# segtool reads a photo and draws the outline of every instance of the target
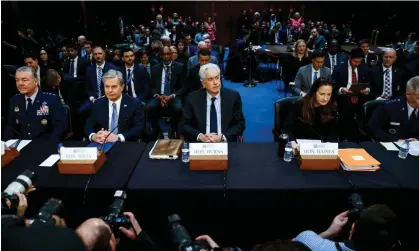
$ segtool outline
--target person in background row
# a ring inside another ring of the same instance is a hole
[[[390,142],[407,139],[414,140],[419,140],[419,112],[418,114],[419,106],[419,76],[410,79],[407,83],[405,96],[388,101],[384,104],[376,109],[368,123],[369,132],[373,137],[375,139],[384,142]]]
[[[139,100],[131,97],[123,93],[125,88],[124,79],[122,73],[113,69],[109,69],[103,76],[103,80],[105,93],[105,97],[97,99],[93,105],[92,111],[85,125],[85,133],[89,140],[101,144],[108,142],[121,142],[138,140],[141,136],[145,126],[144,117],[144,113]]]
[[[32,68],[36,75],[36,78],[38,82],[38,85],[39,89],[44,89],[45,87],[45,78],[46,70],[42,67],[39,65],[38,56],[32,53],[29,53],[23,56],[24,65]]]
[[[10,106],[9,117],[4,135],[5,140],[14,139],[25,139],[32,140],[38,138],[42,138],[46,140],[57,141],[61,140],[67,128],[66,113],[64,108],[58,96],[54,94],[42,92],[39,88],[37,76],[34,70],[30,67],[19,67],[16,72],[16,86],[20,93],[14,96],[10,100]]]
[[[87,65],[91,65],[95,63],[93,57],[93,43],[90,41],[86,41],[84,44],[84,48],[86,52],[86,56],[82,58],[87,62]]]
[[[381,64],[381,60],[379,56],[372,53],[370,53],[370,46],[368,40],[364,39],[362,40],[360,40],[358,44],[359,48],[362,49],[363,53],[363,57],[362,64],[366,64],[369,68],[370,67]]]
[[[323,77],[330,77],[331,73],[330,69],[324,66],[324,62],[325,56],[324,52],[320,50],[315,50],[312,54],[312,63],[302,67],[299,69],[295,78],[294,86],[292,86],[293,94],[296,96],[300,96],[304,97],[308,92],[313,84],[318,78]]]
[[[326,44],[326,40],[324,36],[320,34],[318,30],[315,27],[313,30],[312,28],[311,35],[307,43],[308,48],[312,49],[313,50],[322,50],[325,48]]]
[[[67,46],[69,53],[69,60],[65,63],[63,63],[63,71],[71,76],[75,78],[80,77],[84,77],[86,73],[87,63],[84,58],[82,58],[79,54],[79,45],[75,44],[69,44]]]
[[[194,66],[199,64],[198,55],[193,55],[195,56],[190,57],[187,64],[187,69],[188,73]],[[206,49],[210,51],[210,49],[205,41],[201,41],[198,45],[198,54],[201,49]],[[211,55],[210,62],[214,64],[218,64],[218,60],[216,57],[212,56]]]
[[[289,135],[290,141],[294,141],[297,139],[314,139],[321,140],[324,142],[338,142],[338,130],[337,107],[336,102],[333,97],[333,85],[330,79],[331,78],[321,77],[314,82],[309,91],[305,96],[294,104],[294,108],[288,116],[285,122],[283,132]]]
[[[340,47],[339,43],[336,39],[332,39],[328,47],[327,54],[326,52],[324,66],[330,69],[331,69],[331,74],[333,74],[333,70],[336,66],[344,63],[348,60],[346,55],[345,54],[340,52]]]

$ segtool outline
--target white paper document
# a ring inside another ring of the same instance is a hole
[[[413,156],[419,156],[419,141],[411,141],[413,142],[409,142],[409,154]],[[401,146],[403,143],[403,141],[399,141],[401,142],[394,142],[397,146],[401,147]]]
[[[298,139],[296,140],[298,144],[307,143],[322,143],[321,140],[316,140],[302,139]]]
[[[389,151],[398,151],[399,149],[391,142],[379,142]]]
[[[42,167],[52,167],[59,159],[60,161],[60,157],[59,154],[53,154],[47,158],[44,162],[39,165]]]
[[[21,140],[21,141],[18,146],[17,148],[17,152],[18,150],[20,153],[21,149],[22,149],[32,141],[30,140]],[[13,140],[8,140],[6,143],[7,147],[9,147],[16,143],[19,140],[15,139],[11,139]]]

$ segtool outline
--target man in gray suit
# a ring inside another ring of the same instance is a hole
[[[195,66],[199,64],[199,57],[198,55],[200,50],[205,49],[211,50],[210,49],[208,45],[208,44],[203,41],[202,41],[198,43],[198,53],[194,56],[190,57],[187,64],[187,72],[189,75],[190,70]],[[211,55],[210,62],[211,63],[218,65],[218,60],[216,57],[212,56]]]
[[[319,50],[315,50],[312,54],[312,63],[302,67],[298,71],[295,80],[294,85],[292,85],[292,91],[295,96],[299,96],[303,97],[307,94],[315,80],[320,77],[330,77],[331,73],[330,68],[324,67],[324,63],[325,55],[323,51]]]

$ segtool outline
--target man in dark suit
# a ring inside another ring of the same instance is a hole
[[[150,77],[144,65],[140,64],[134,63],[135,59],[135,55],[132,48],[127,47],[123,48],[121,54],[124,64],[121,70],[124,77],[124,81],[126,84],[126,90],[128,94],[133,97],[138,99],[141,103],[145,104],[147,99],[149,95],[150,83]]]
[[[330,69],[333,74],[333,68],[340,64],[347,62],[347,56],[345,53],[339,52],[339,48],[340,48],[338,41],[336,39],[332,39],[329,46],[328,47],[328,51],[325,56],[325,61],[324,66]]]
[[[307,47],[312,50],[322,50],[325,48],[326,44],[326,40],[324,36],[319,34],[319,32],[315,28],[311,30],[311,35],[307,43]]]
[[[93,109],[91,114],[85,125],[85,133],[89,138],[89,140],[97,143],[114,142],[118,141],[122,142],[127,141],[133,141],[138,140],[141,136],[145,126],[143,109],[141,108],[140,101],[123,93],[125,87],[122,73],[114,69],[110,69],[103,76],[105,92],[105,97],[97,99],[93,106]]]
[[[368,123],[369,131],[373,137],[377,140],[385,142],[390,142],[407,139],[414,140],[419,140],[419,116],[418,112],[419,108],[419,76],[416,76],[408,81],[406,88],[406,92],[404,96],[388,101],[384,104],[376,109]]]
[[[356,116],[357,120],[360,119],[363,105],[368,100],[368,96],[370,92],[369,88],[360,89],[360,93],[354,93],[351,89],[352,85],[356,85],[359,83],[369,83],[368,74],[368,67],[364,64],[362,64],[363,56],[363,51],[359,48],[355,48],[350,53],[348,61],[343,64],[336,66],[332,76],[332,80],[334,84],[334,91],[339,95],[338,99],[340,131],[340,140],[358,141],[359,137],[358,133],[357,124],[353,117]]]
[[[245,119],[242,110],[242,101],[239,93],[233,90],[221,88],[221,79],[219,66],[210,63],[200,67],[200,76],[203,88],[189,95],[182,113],[181,126],[182,133],[187,141],[214,142],[234,141],[238,135],[241,135],[245,129]]]
[[[187,70],[189,74],[189,70],[193,68],[191,67],[195,67],[194,66],[199,64],[199,60],[198,55],[195,55],[190,57],[187,63]],[[209,51],[210,51],[210,49],[207,44],[203,41],[202,41],[198,43],[198,54],[199,52],[199,51],[205,49]],[[210,56],[210,62],[218,65],[218,60],[216,57],[212,56]]]
[[[195,55],[197,51],[197,47],[196,46],[191,44],[192,43],[192,39],[190,34],[184,34],[183,36],[183,40],[185,47],[185,53],[186,51],[189,55],[191,57]]]
[[[188,89],[188,93],[190,93],[198,90],[202,88],[202,85],[199,74],[200,67],[209,63],[210,63],[210,53],[208,49],[201,49],[203,50],[199,50],[198,54],[199,60],[199,64],[196,65],[189,70],[189,73],[187,79]]]
[[[397,58],[396,51],[392,49],[388,49],[384,54],[383,59],[383,63],[374,67],[370,68],[369,76],[370,80],[371,90],[371,95],[370,93],[372,99],[389,99],[401,96],[405,93],[405,75],[403,70],[397,68],[393,65]]]
[[[45,83],[45,79],[46,69],[42,67],[39,65],[37,55],[33,53],[28,53],[23,56],[24,65],[32,68],[36,75],[37,76],[38,86],[41,90],[43,90],[47,88]]]
[[[108,70],[113,69],[118,70],[117,67],[112,64],[105,61],[105,53],[101,46],[96,46],[93,50],[93,56],[96,64],[87,67],[86,72],[86,86],[88,89],[89,100],[93,103],[97,99],[104,95],[104,89],[103,84],[102,77]]]
[[[64,63],[63,64],[63,72],[64,72],[75,78],[80,77],[84,77],[86,73],[87,63],[83,57],[79,56],[79,45],[75,44],[69,44],[67,46],[69,53],[69,60]]]
[[[159,119],[161,109],[170,109],[172,117],[172,126],[176,126],[182,109],[182,102],[181,98],[185,93],[187,89],[184,83],[185,79],[184,66],[180,63],[172,61],[172,54],[169,46],[164,46],[161,52],[162,62],[152,67],[151,72],[151,90],[153,98],[146,104],[146,111],[150,118],[152,125],[155,130],[155,133],[158,133],[158,117]]]
[[[82,58],[87,62],[87,64],[88,66],[94,64],[95,64],[95,62],[93,56],[93,43],[90,41],[86,41],[84,44],[84,48],[86,53],[85,57]]]
[[[295,80],[294,84],[292,87],[292,91],[295,96],[300,96],[304,97],[308,93],[312,86],[314,81],[321,77],[330,77],[331,73],[330,69],[326,67],[323,67],[324,61],[325,56],[323,51],[319,50],[315,50],[312,54],[312,63],[302,67],[298,71]]]
[[[368,40],[364,39],[365,40],[361,40],[358,45],[361,50],[362,48],[363,54],[363,59],[362,63],[368,65],[366,66],[370,67],[381,64],[382,62],[381,58],[379,56],[369,52],[370,47],[369,44]]]
[[[38,82],[36,72],[30,67],[22,67],[17,69],[15,77],[16,81],[16,85],[20,93],[14,96],[10,100],[10,109],[8,122],[4,134],[5,140],[14,139],[18,138],[31,140],[39,138],[58,141],[63,137],[67,127],[65,111],[58,96],[54,94],[42,92],[38,87]]]

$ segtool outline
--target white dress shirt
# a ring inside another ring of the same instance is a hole
[[[73,76],[75,79],[77,76],[77,67],[78,57],[77,55],[74,59],[70,59],[70,64],[71,64],[71,60],[73,60],[73,67],[74,71]],[[71,70],[71,65],[70,67]]]
[[[128,70],[132,71],[131,72],[131,83],[126,83],[128,86],[128,84],[131,85],[132,94],[135,99],[137,96],[135,91],[134,80],[134,65],[133,65],[129,68],[128,69],[126,65],[125,68],[126,66],[126,78],[128,81]]]
[[[221,113],[221,99],[220,92],[215,96],[216,100],[214,102],[215,107],[217,115],[217,133],[218,135],[222,135]],[[206,134],[210,134],[210,126],[211,122],[210,118],[212,101],[213,96],[211,95],[207,92],[206,104]],[[224,135],[223,136],[222,140],[226,142],[226,139]],[[199,134],[197,138],[198,142],[201,134]]]
[[[39,88],[33,95],[29,97],[27,96],[25,96],[25,100],[26,108],[27,110],[28,103],[27,99],[30,98],[32,102],[32,105],[34,105],[34,102],[36,98],[37,94],[39,90]]]
[[[350,89],[351,86],[353,82],[352,77],[352,66],[350,64],[348,60],[348,83],[346,88],[349,89]],[[358,72],[357,68],[354,69],[357,79],[357,80],[359,79]],[[342,87],[340,88],[339,89],[339,94],[343,94],[342,89],[344,88]]]
[[[106,63],[105,61],[101,66],[100,66],[96,64],[95,63],[96,75],[96,82],[97,80],[98,72],[98,68],[101,68],[102,70],[102,77],[104,73],[103,70]],[[89,98],[90,100],[91,101],[95,98],[92,96]],[[96,88],[97,86],[97,81],[95,84]]]
[[[384,65],[382,66],[383,70],[383,91],[381,95],[381,97],[384,97],[385,91],[386,75],[385,71],[388,69],[389,71],[389,75],[390,83],[392,87],[392,66],[391,66],[388,68],[384,67]],[[392,88],[391,86],[390,88],[389,92],[390,98],[392,95]]]
[[[337,60],[337,54],[333,55],[329,53],[330,67],[331,65],[330,70],[331,68],[331,74],[333,71],[333,67],[334,69],[333,62],[333,56],[335,59],[335,63],[336,63],[335,67],[338,63]]]
[[[120,108],[121,106],[122,94],[119,99],[114,102],[108,100],[109,111],[108,116],[108,131],[110,132],[115,128],[111,128],[112,119],[113,107],[113,103],[115,103],[118,116],[117,117],[119,121]],[[121,142],[124,142],[125,140],[124,136],[121,134],[119,134],[117,135]],[[89,136],[89,140],[92,141],[92,136],[96,133],[91,133]],[[119,124],[117,121],[117,125],[119,126]]]
[[[312,68],[312,72],[311,81],[311,85],[313,85],[313,81],[315,74],[315,72],[318,72],[317,73],[317,79],[321,77],[320,74],[320,69],[319,69],[316,71],[313,67]]]
[[[38,86],[40,89],[41,85],[40,87],[41,83],[41,77],[40,70],[40,66],[38,66],[36,74],[38,79]]]
[[[408,118],[409,120],[413,114],[414,108],[411,106],[410,106],[408,102],[406,102],[407,104]],[[416,115],[418,115],[418,110],[416,110]]]

